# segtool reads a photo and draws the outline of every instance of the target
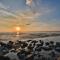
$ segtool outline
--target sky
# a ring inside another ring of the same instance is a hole
[[[8,32],[15,31],[15,27],[19,26],[21,29],[21,31],[60,31],[60,0],[0,0],[0,32]]]

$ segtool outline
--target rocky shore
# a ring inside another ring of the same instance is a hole
[[[5,43],[1,41],[0,44],[0,59],[3,60],[1,59],[8,60],[59,60],[60,58],[60,42],[48,41],[50,42],[46,41],[48,42],[44,42],[43,40],[24,40],[26,41],[17,40],[16,42],[10,41],[9,41],[6,43]]]

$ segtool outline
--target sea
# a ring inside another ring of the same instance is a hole
[[[0,35],[0,41],[6,42],[11,41],[15,42],[15,41],[19,40],[23,41],[30,40],[43,40],[45,43],[45,41],[49,41],[60,42],[60,32],[54,32],[56,31],[52,32],[17,32],[19,33],[15,32],[1,32]]]

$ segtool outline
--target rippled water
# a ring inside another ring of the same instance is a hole
[[[60,36],[54,36],[44,37],[40,37],[41,35],[47,35],[45,34],[51,35],[53,33],[60,33],[60,32],[33,32],[35,33],[32,32],[30,33],[20,33],[20,35],[16,35],[15,33],[11,34],[12,33],[4,33],[2,34],[1,32],[0,37],[0,41],[8,41],[12,40],[10,41],[23,40],[30,40],[28,39],[35,40],[40,40],[40,39],[44,41],[49,41],[60,42]],[[40,36],[39,35],[40,33]],[[38,37],[38,36],[39,36],[39,37]]]
[[[54,36],[56,37],[51,37],[39,38],[35,39],[38,40],[40,39],[44,41],[49,41],[60,42],[60,36]]]

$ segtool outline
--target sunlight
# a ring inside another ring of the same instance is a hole
[[[21,29],[21,27],[17,26],[16,29],[16,30],[18,33]]]

